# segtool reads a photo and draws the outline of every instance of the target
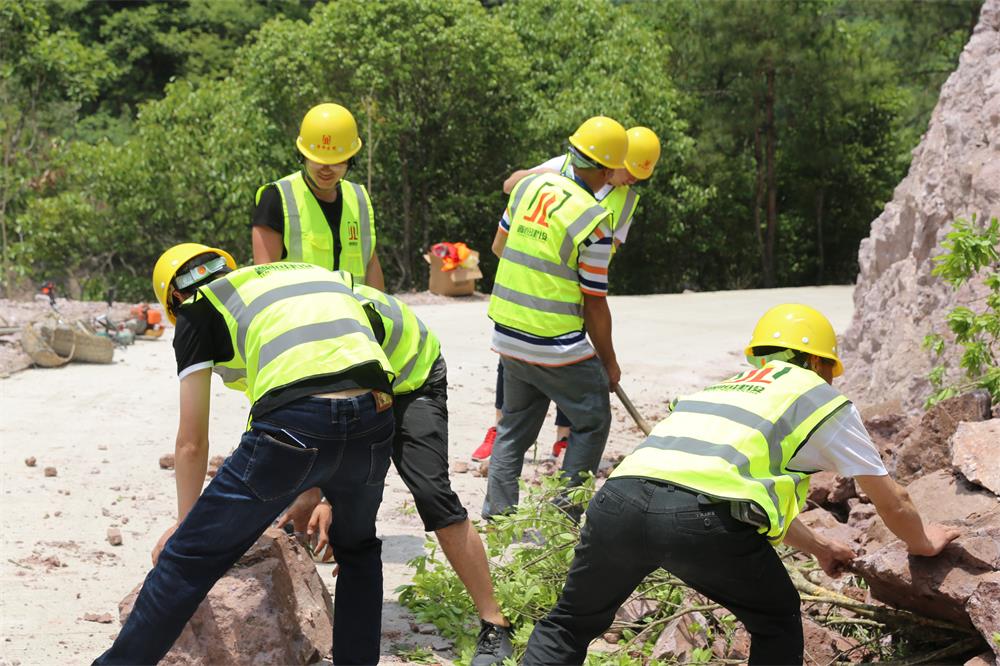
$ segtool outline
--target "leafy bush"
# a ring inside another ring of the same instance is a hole
[[[982,272],[988,293],[968,305],[958,305],[945,316],[947,326],[962,351],[958,364],[964,372],[964,379],[955,382],[949,380],[948,366],[944,359],[950,342],[942,334],[932,333],[925,336],[924,345],[934,355],[938,362],[928,376],[935,391],[926,401],[926,406],[975,388],[982,388],[989,391],[994,402],[1000,401],[1000,312],[1000,224],[995,216],[987,226],[978,225],[974,214],[971,221],[959,218],[942,244],[944,252],[932,258],[936,265],[931,273],[948,282],[956,291],[969,280]]]

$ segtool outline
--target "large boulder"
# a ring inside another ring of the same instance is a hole
[[[860,271],[854,295],[855,310],[851,326],[843,338],[841,349],[847,369],[842,388],[859,406],[864,416],[911,411],[919,407],[931,390],[927,377],[933,361],[921,343],[927,332],[945,332],[944,314],[959,301],[969,301],[985,292],[981,277],[967,283],[957,294],[945,282],[931,275],[934,257],[956,218],[977,214],[984,217],[1000,216],[1000,141],[995,140],[1000,128],[1000,0],[985,0],[978,23],[961,56],[958,67],[943,86],[927,130],[913,154],[910,170],[881,214],[872,224],[869,237],[862,241],[859,251]],[[957,360],[953,349],[947,358]]]
[[[651,655],[654,660],[675,660],[680,663],[688,663],[695,649],[709,647],[709,641],[708,632],[709,626],[705,617],[699,612],[692,612],[670,621],[664,628],[655,644]]]
[[[995,574],[988,579],[981,582],[966,603],[966,610],[973,624],[985,639],[994,652],[997,658],[1000,658],[1000,578]]]
[[[255,544],[223,578],[219,580],[188,623],[171,650],[160,663],[167,666],[218,664],[305,664],[318,662],[331,652],[333,612],[331,597],[320,577],[310,556],[300,544],[282,531],[271,528],[266,531]],[[119,604],[120,618],[124,624],[139,591],[140,585]]]
[[[960,424],[951,439],[951,463],[970,482],[983,487],[1000,496],[1000,418],[987,421]]]
[[[930,522],[947,522],[961,524],[977,524],[980,518],[1000,515],[1000,503],[994,495],[968,483],[965,479],[945,470],[939,470],[918,479],[907,486],[906,490],[923,519]],[[866,551],[871,554],[895,538],[881,520],[872,520],[863,538]],[[850,524],[860,525],[849,519]]]
[[[819,624],[807,616],[802,617],[804,647],[803,662],[805,666],[826,666],[844,658],[850,661],[858,661],[861,655],[851,652],[858,648],[857,642]]]
[[[844,542],[849,544],[858,543],[862,540],[862,532],[851,524],[839,522],[834,515],[822,508],[807,510],[799,514],[798,519],[808,527],[826,537],[838,541]]]
[[[974,625],[966,606],[981,584],[1000,582],[1000,515],[982,516],[974,522],[962,526],[963,534],[936,557],[922,557],[909,555],[903,542],[895,540],[878,550],[857,558],[853,567],[868,583],[872,596],[880,601],[927,616],[969,626]]]
[[[950,440],[962,421],[982,421],[991,417],[991,395],[982,389],[939,402],[927,411],[888,461],[888,466],[898,481],[905,482],[911,479],[937,470],[949,468],[952,463]]]

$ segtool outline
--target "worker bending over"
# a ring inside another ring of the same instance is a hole
[[[638,126],[627,130],[628,144],[624,167],[615,169],[608,183],[594,193],[595,199],[610,212],[609,225],[612,231],[613,245],[611,256],[626,240],[640,196],[632,186],[651,177],[661,153],[660,141],[655,132],[645,127]],[[515,171],[504,183],[503,188],[506,195],[525,177],[541,173],[558,173],[568,178],[575,178],[576,173],[571,152],[552,158],[536,167]],[[496,425],[499,421],[503,404],[503,376],[502,365],[498,362],[495,405],[496,413],[496,423],[488,429],[483,441],[472,455],[472,459],[477,461],[489,458],[496,438]],[[571,423],[562,411],[557,408],[555,420],[557,436],[552,448],[552,455],[557,458],[568,444]],[[498,236],[493,248],[497,256],[501,256],[507,236]],[[506,208],[500,222],[502,228],[509,233],[510,221]]]
[[[296,496],[308,487],[319,486],[336,511],[330,541],[340,567],[334,598],[333,657],[334,664],[373,664],[379,660],[382,599],[381,541],[376,537],[375,520],[382,498],[394,430],[391,389],[395,373],[375,337],[366,314],[343,275],[302,263],[281,263],[237,269],[228,252],[188,242],[169,249],[160,257],[153,271],[153,290],[176,329],[174,346],[180,382],[179,423],[176,442],[177,522],[162,535],[153,552],[154,568],[146,578],[131,613],[111,648],[94,662],[100,664],[155,664],[166,654],[206,594]],[[207,464],[212,371],[219,373],[227,386],[245,392],[251,402],[249,426],[236,449],[202,493]]]
[[[566,582],[554,609],[534,627],[523,664],[582,664],[590,642],[610,625],[616,611],[645,577],[661,566],[698,592],[727,608],[743,623],[751,636],[749,664],[802,664],[803,641],[799,597],[773,545],[782,541],[815,556],[824,570],[833,576],[856,555],[852,547],[816,534],[796,518],[806,501],[810,474],[826,470],[855,479],[892,532],[904,541],[913,555],[934,556],[959,534],[954,528],[924,524],[905,491],[890,478],[854,406],[830,384],[843,371],[832,326],[824,316],[808,306],[787,303],[769,310],[758,322],[745,352],[753,368],[677,401],[671,413],[634,452],[624,459],[591,502]]]
[[[311,108],[303,118],[296,144],[303,159],[302,169],[258,189],[251,223],[254,263],[261,264],[283,260],[308,263],[332,270],[343,270],[352,274],[355,282],[384,289],[384,278],[377,254],[374,210],[366,187],[344,178],[362,144],[353,115],[345,107],[331,103],[323,103]]]
[[[374,332],[396,374],[393,387],[394,395],[395,434],[392,444],[392,461],[411,494],[426,531],[434,532],[445,555],[469,593],[479,613],[481,626],[472,666],[496,665],[512,654],[511,629],[495,598],[485,548],[461,501],[451,487],[448,468],[447,368],[436,336],[402,300],[367,286],[355,286],[355,292],[363,301]],[[320,493],[317,489],[303,494],[278,524],[291,520],[297,531],[312,533],[319,551],[323,552],[332,511],[330,506],[320,502]]]
[[[612,247],[610,213],[598,204],[593,195],[609,182],[614,169],[624,167],[628,141],[625,129],[611,118],[599,116],[586,120],[569,139],[574,178],[545,173],[528,176],[513,189],[508,205],[509,231],[501,225],[493,242],[500,259],[488,312],[495,324],[491,347],[502,357],[504,389],[503,409],[492,454],[483,516],[487,518],[506,512],[518,503],[518,483],[525,453],[540,431],[551,399],[574,425],[562,469],[572,485],[579,484],[586,472],[596,473],[611,425],[609,391],[621,378],[611,338],[611,316],[607,304],[607,269]]]

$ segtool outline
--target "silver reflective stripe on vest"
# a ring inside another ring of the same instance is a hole
[[[286,260],[291,261],[301,261],[303,256],[302,247],[302,236],[300,216],[296,200],[291,183],[283,179],[276,182],[285,204],[286,210],[289,237],[285,239],[287,243],[288,250]]]
[[[560,264],[548,261],[525,253],[517,250],[505,247],[502,258],[513,263],[533,269],[553,276],[562,278],[573,281],[578,281],[578,273],[564,264]]]
[[[619,220],[616,222],[615,226],[616,230],[620,225],[624,225],[631,217],[634,212],[637,202],[638,196],[635,191],[630,188],[626,195]]]
[[[524,307],[548,313],[582,317],[582,306],[578,303],[571,303],[532,296],[495,283],[493,288],[492,295]]]
[[[393,383],[394,386],[400,385],[407,380],[412,373],[416,363],[420,356],[426,342],[428,332],[423,322],[417,319],[419,327],[419,341],[418,350],[399,372],[399,374]]]
[[[539,177],[540,174],[535,174],[525,178],[518,184],[519,189],[516,188],[513,201],[510,208],[511,216],[518,210],[522,199],[530,184],[534,180]]]
[[[258,374],[271,362],[283,353],[297,346],[312,342],[327,340],[355,333],[362,333],[372,341],[376,343],[372,331],[356,320],[348,318],[310,324],[292,329],[279,335],[262,346],[259,352],[257,369]]]
[[[246,362],[246,339],[249,327],[254,318],[267,307],[286,298],[319,293],[339,293],[355,298],[353,290],[342,284],[326,281],[316,281],[287,285],[265,292],[247,306],[233,284],[227,280],[219,280],[206,286],[221,301],[226,309],[237,322],[237,350],[241,358]]]
[[[824,383],[816,386],[797,397],[774,423],[759,415],[737,406],[692,400],[680,400],[672,411],[679,412],[696,413],[720,417],[738,423],[761,433],[767,442],[769,454],[769,469],[773,476],[781,475],[781,466],[783,458],[782,442],[821,407],[840,396],[836,390]],[[801,475],[797,475],[793,478],[801,479]]]
[[[246,369],[241,369],[231,368],[226,366],[213,365],[212,371],[220,377],[224,383],[228,384],[247,378]]]
[[[784,522],[783,514],[773,479],[768,478],[762,479],[754,477],[749,470],[750,462],[746,455],[729,445],[715,443],[688,437],[665,437],[650,435],[638,448],[654,448],[662,450],[678,451],[693,455],[713,457],[725,460],[736,467],[739,474],[743,479],[761,484],[766,490],[772,502],[779,521],[779,528],[783,528]]]
[[[345,181],[353,188],[358,204],[359,230],[364,266],[364,270],[367,271],[367,265],[371,258],[372,252],[371,221],[368,206],[367,199],[364,194],[364,190],[362,186],[351,182]]]
[[[564,264],[568,265],[574,248],[574,239],[592,223],[598,217],[607,214],[607,210],[599,205],[595,205],[589,208],[567,227],[560,251],[560,256]]]
[[[390,358],[400,343],[403,331],[403,319],[401,310],[395,301],[390,297],[387,304],[377,300],[371,301],[381,315],[388,318],[393,324],[392,332],[388,340],[386,340],[383,349],[386,356]]]

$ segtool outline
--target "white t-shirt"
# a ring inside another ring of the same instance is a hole
[[[535,169],[542,169],[554,172],[559,173],[566,159],[566,155],[561,155],[550,159],[532,168]],[[632,217],[624,223],[614,230],[613,236],[614,240],[621,244],[625,243],[632,220]],[[596,201],[600,202],[605,198],[613,191],[614,187],[608,183],[594,194]],[[506,208],[499,224],[505,231],[509,231],[510,222]],[[573,169],[571,164],[569,169]]]
[[[888,474],[877,449],[866,429],[859,413],[852,403],[839,410],[817,429],[798,452],[789,461],[788,468],[795,471],[815,472],[820,471],[832,471],[843,477],[852,477],[860,475],[882,476]]]

